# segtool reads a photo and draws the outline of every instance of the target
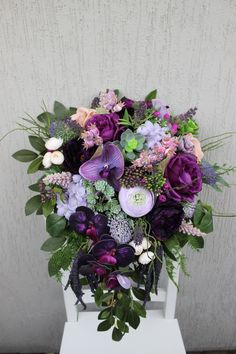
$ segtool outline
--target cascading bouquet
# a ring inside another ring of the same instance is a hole
[[[42,170],[42,176],[29,188],[37,194],[27,201],[25,208],[26,215],[34,213],[46,216],[46,229],[50,236],[43,244],[41,250],[52,253],[48,265],[49,274],[60,280],[63,270],[71,269],[67,286],[71,287],[80,303],[86,308],[83,299],[83,286],[90,286],[96,305],[103,307],[98,317],[102,321],[98,327],[98,331],[105,331],[113,327],[112,338],[118,342],[129,329],[129,325],[136,329],[140,322],[140,317],[146,317],[145,305],[150,299],[150,292],[157,293],[159,275],[164,264],[172,281],[177,264],[185,272],[185,257],[182,250],[184,246],[188,245],[197,250],[203,248],[205,235],[213,231],[212,207],[201,202],[197,197],[204,183],[218,190],[223,186],[228,186],[222,175],[234,171],[233,167],[221,166],[207,162],[204,158],[204,152],[219,147],[227,135],[205,139],[202,146],[197,138],[198,124],[194,118],[197,109],[193,108],[183,114],[175,115],[160,99],[156,98],[156,90],[149,93],[143,101],[134,101],[125,97],[119,98],[119,90],[106,90],[94,98],[90,108],[67,108],[59,102],[54,103],[54,114],[45,110],[35,119],[28,116],[18,128],[29,132],[29,141],[35,151],[20,150],[12,156],[22,162],[30,162],[28,169],[29,174]]]

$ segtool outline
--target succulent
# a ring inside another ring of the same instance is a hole
[[[123,151],[127,158],[131,160],[135,158],[138,152],[139,152],[143,149],[145,140],[145,137],[140,134],[136,133],[134,133],[129,129],[126,130],[126,131],[122,133],[121,138],[121,145],[123,149]]]

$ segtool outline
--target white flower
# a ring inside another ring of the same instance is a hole
[[[52,137],[51,139],[50,137],[50,139],[46,141],[45,146],[47,149],[47,150],[51,151],[55,151],[59,149],[62,145],[63,143],[63,139],[59,138]]]
[[[51,167],[52,163],[51,161],[51,157],[52,153],[51,152],[47,152],[44,156],[42,163],[45,168],[47,168]]]
[[[143,252],[143,248],[142,244],[136,244],[134,243],[136,242],[132,241],[128,244],[131,245],[133,247],[135,251],[135,255],[139,256]]]
[[[146,250],[150,248],[151,246],[151,242],[145,237],[144,237],[141,244],[143,248],[143,250]]]
[[[51,163],[57,165],[61,165],[64,161],[64,155],[59,151],[53,151],[55,152],[51,153]]]
[[[139,257],[138,262],[144,265],[149,264],[155,257],[154,253],[150,251],[142,253]]]

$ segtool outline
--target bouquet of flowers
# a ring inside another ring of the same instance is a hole
[[[50,237],[43,243],[41,250],[51,253],[48,265],[49,275],[60,279],[63,271],[69,269],[70,273],[67,286],[71,287],[77,298],[77,302],[86,307],[83,298],[83,286],[89,286],[96,304],[101,307],[98,330],[105,331],[113,327],[112,339],[118,341],[129,331],[129,326],[137,329],[141,318],[146,316],[145,304],[150,300],[150,293],[157,293],[159,276],[163,265],[172,281],[178,265],[186,273],[185,258],[183,248],[186,244],[196,250],[203,248],[205,235],[213,231],[213,208],[197,198],[204,183],[218,190],[229,184],[222,178],[223,174],[235,171],[233,167],[208,163],[204,157],[204,152],[220,147],[227,134],[206,139],[201,144],[197,137],[199,128],[195,118],[197,108],[190,109],[184,114],[175,115],[156,95],[156,90],[149,93],[143,101],[137,101],[119,96],[119,90],[106,90],[93,99],[90,108],[67,108],[59,102],[54,102],[54,113],[49,113],[46,108],[36,119],[30,116],[24,118],[18,129],[26,130],[29,135],[29,141],[35,151],[21,150],[12,155],[17,161],[30,162],[27,173],[31,174],[41,171],[41,176],[29,188],[37,194],[27,201],[25,208],[26,216],[33,213],[46,217],[46,229]]]

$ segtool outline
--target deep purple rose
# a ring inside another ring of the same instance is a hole
[[[151,231],[155,238],[161,241],[165,241],[169,239],[179,228],[181,224],[184,214],[183,208],[181,204],[173,200],[169,200],[165,202],[156,201],[157,202],[153,209],[147,217],[150,223],[151,227]]]
[[[197,158],[193,154],[187,153],[178,153],[171,158],[166,167],[164,175],[170,187],[169,192],[168,190],[169,197],[177,201],[187,201],[191,202],[194,200],[194,196],[201,191],[202,187],[202,177],[200,168],[197,162]]]
[[[103,141],[104,142],[110,141],[111,142],[115,140],[119,139],[121,132],[122,134],[122,129],[118,124],[119,119],[120,119],[119,115],[116,113],[113,113],[109,114],[96,114],[91,117],[87,122],[86,125],[86,130],[90,125],[95,124],[98,130],[99,130],[99,134]]]

